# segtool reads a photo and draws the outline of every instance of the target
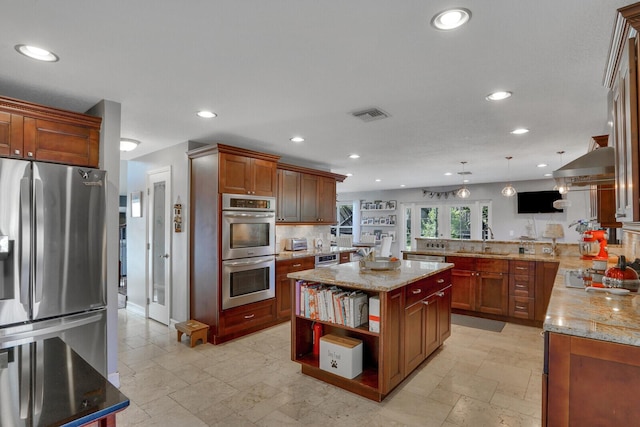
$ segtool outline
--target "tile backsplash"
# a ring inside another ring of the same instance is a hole
[[[276,250],[279,252],[284,250],[284,241],[288,238],[306,238],[308,247],[312,249],[315,238],[322,238],[323,240],[328,242],[327,238],[331,231],[331,226],[319,225],[299,225],[295,226],[285,225],[276,225]]]
[[[640,229],[624,228],[622,232],[622,242],[623,252],[628,261],[630,262],[640,257]]]

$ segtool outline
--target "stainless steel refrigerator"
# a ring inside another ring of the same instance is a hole
[[[0,158],[0,349],[56,336],[62,339],[102,374],[106,375],[106,234],[105,213],[106,205],[105,172],[88,168]]]

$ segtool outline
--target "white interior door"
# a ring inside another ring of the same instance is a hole
[[[167,167],[160,170],[149,172],[147,177],[148,213],[148,268],[147,277],[148,317],[164,324],[169,325],[171,286],[171,219],[170,215],[171,203],[171,169]]]

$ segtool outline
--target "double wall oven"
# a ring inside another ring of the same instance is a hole
[[[222,194],[222,220],[221,218],[222,236],[221,254],[222,258],[222,308],[226,309],[275,297],[275,198],[245,195]]]

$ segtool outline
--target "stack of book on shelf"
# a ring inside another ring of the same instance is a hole
[[[345,326],[355,328],[368,323],[368,295],[361,291],[348,290],[319,283],[297,280],[295,289],[296,305],[295,309],[297,315],[311,319],[334,323]]]

